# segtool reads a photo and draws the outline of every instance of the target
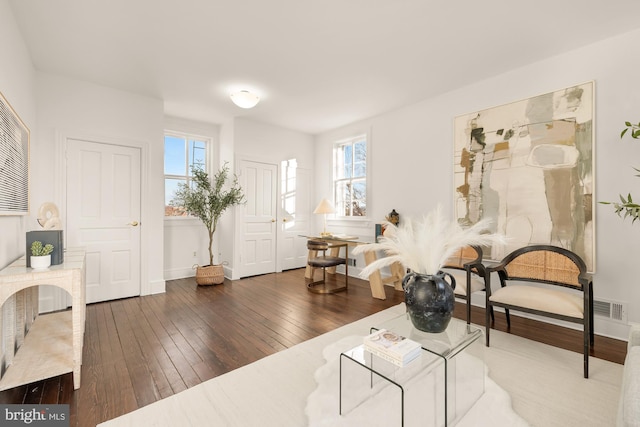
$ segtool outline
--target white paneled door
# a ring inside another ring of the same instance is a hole
[[[65,233],[66,247],[84,247],[86,251],[86,275],[87,303],[109,300],[140,295],[140,217],[141,209],[140,152],[139,148],[72,139],[67,139],[66,182],[66,213],[67,217]]]
[[[275,272],[276,266],[277,188],[277,165],[245,160],[241,160],[240,165],[239,181],[244,191],[247,201],[245,205],[241,206],[241,249],[240,253],[241,277],[244,277]]]

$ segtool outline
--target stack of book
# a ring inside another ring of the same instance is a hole
[[[419,356],[421,352],[421,348],[420,344],[397,334],[391,331],[381,329],[369,335],[364,338],[364,349],[369,352],[400,367],[404,366]]]

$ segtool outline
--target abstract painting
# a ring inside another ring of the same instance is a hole
[[[523,100],[459,116],[454,119],[454,209],[457,221],[462,225],[472,225],[485,218],[493,219],[493,231],[507,235],[507,244],[487,251],[487,259],[498,260],[516,248],[533,244],[548,244],[563,247],[577,253],[585,262],[589,271],[593,272],[595,264],[594,180],[593,135],[594,81]]]
[[[24,215],[29,213],[29,130],[0,92],[0,215]]]

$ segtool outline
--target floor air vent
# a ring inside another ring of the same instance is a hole
[[[627,313],[626,304],[620,302],[601,300],[594,300],[593,304],[594,308],[594,314],[600,316],[608,318],[612,320],[627,323]]]

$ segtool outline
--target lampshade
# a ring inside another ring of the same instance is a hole
[[[247,109],[252,108],[259,102],[260,98],[256,95],[246,90],[241,90],[241,91],[233,93],[230,96],[232,101],[239,107]]]
[[[324,214],[335,213],[335,209],[331,202],[325,198],[324,198],[315,209],[313,212],[315,214]]]

